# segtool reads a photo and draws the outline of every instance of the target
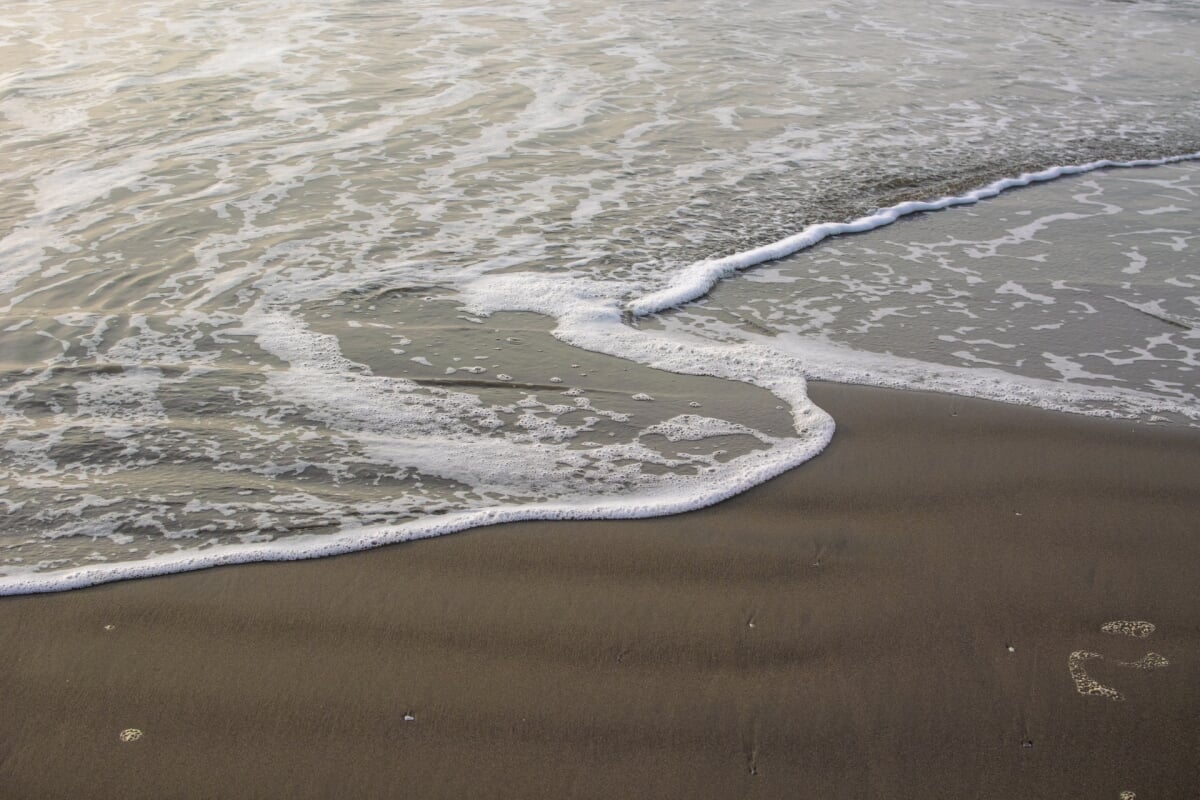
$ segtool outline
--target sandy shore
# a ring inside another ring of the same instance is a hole
[[[632,522],[510,525],[321,561],[222,568],[45,596],[0,598],[0,798],[133,797],[1080,798],[1166,800],[1200,793],[1200,434],[1079,418],[946,397],[818,385],[812,394],[840,423],[833,445],[808,465],[718,507],[672,518]],[[1143,638],[1101,629],[1117,620],[1153,622]],[[144,732],[135,742],[120,740],[126,728]]]

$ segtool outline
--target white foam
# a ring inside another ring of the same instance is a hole
[[[600,284],[529,274],[500,276],[480,283],[473,295],[475,299],[563,312],[556,334],[565,340],[678,371],[754,379],[794,405],[797,437],[777,440],[737,424],[685,414],[644,430],[639,435],[659,434],[671,441],[697,441],[711,436],[745,434],[770,446],[722,462],[711,454],[668,457],[637,441],[569,450],[562,443],[591,428],[596,417],[626,418],[603,410],[568,428],[553,419],[577,408],[592,409],[588,398],[576,398],[577,405],[545,405],[530,397],[518,404],[528,410],[517,425],[527,433],[491,439],[463,427],[466,419],[487,425],[494,413],[472,396],[440,391],[416,404],[396,404],[397,392],[413,389],[414,384],[353,372],[332,337],[310,333],[295,318],[267,309],[246,315],[244,332],[253,332],[260,345],[291,365],[288,370],[269,372],[268,385],[280,397],[318,410],[309,415],[358,442],[366,459],[419,466],[424,473],[459,482],[480,493],[501,492],[518,503],[477,510],[462,510],[391,525],[361,527],[319,536],[296,536],[273,542],[251,542],[157,555],[135,563],[91,564],[48,573],[10,566],[0,581],[0,594],[64,590],[106,581],[248,561],[309,558],[453,532],[480,525],[528,519],[634,518],[681,512],[718,502],[783,472],[820,452],[833,433],[832,419],[808,403],[797,367],[764,348],[715,346],[672,337],[646,337],[622,324],[618,301],[605,297]],[[630,464],[691,464],[695,474],[651,475]],[[564,498],[547,500],[537,497],[552,480],[568,489]],[[592,470],[577,481],[571,476],[579,470]],[[613,488],[606,494],[596,477]]]
[[[619,417],[603,410],[568,427],[557,420],[575,406],[544,405],[531,396],[518,405],[526,409],[508,438],[479,438],[479,427],[499,427],[494,413],[473,396],[442,392],[413,404],[395,404],[396,393],[414,390],[413,383],[364,374],[342,356],[335,338],[311,333],[294,317],[260,303],[260,311],[244,314],[242,334],[252,333],[262,347],[288,363],[290,369],[268,373],[268,386],[279,396],[315,409],[314,419],[358,440],[364,457],[382,463],[419,465],[424,473],[523,502],[473,510],[451,510],[444,515],[265,542],[246,536],[241,543],[155,556],[136,563],[93,564],[47,573],[13,567],[0,581],[0,594],[53,591],[118,579],[246,561],[309,558],[448,533],[480,525],[527,519],[631,518],[691,510],[725,499],[811,458],[829,442],[834,422],[806,397],[806,379],[813,378],[957,393],[997,400],[1113,416],[1196,411],[1131,390],[1027,379],[991,369],[942,367],[919,361],[857,351],[789,333],[775,336],[742,333],[739,340],[723,345],[677,330],[638,329],[625,324],[616,285],[568,274],[513,273],[480,277],[463,288],[468,313],[482,316],[499,311],[525,310],[554,317],[554,335],[572,345],[633,360],[659,369],[745,381],[772,391],[791,408],[796,436],[777,440],[735,423],[684,414],[645,428],[639,436],[660,435],[672,442],[697,441],[715,436],[748,435],[768,445],[723,463],[711,457],[697,457],[695,475],[677,474],[658,480],[639,475],[639,488],[608,495],[577,488],[557,500],[538,497],[549,475],[561,480],[564,470],[595,469],[618,482],[633,475],[614,465],[630,461],[648,464],[672,462],[638,441],[570,450],[563,448],[602,416]],[[913,211],[979,200],[994,190],[1081,172],[1082,168],[1056,168],[934,204],[906,204],[868,218],[873,228]],[[846,227],[820,226],[806,230],[805,241],[816,241],[838,232],[869,229],[867,221]],[[796,245],[792,237],[787,244],[752,250],[724,264],[745,264]],[[661,305],[666,294],[658,293],[626,305],[642,312]],[[1067,360],[1059,360],[1066,378],[1096,377],[1070,371]],[[697,285],[681,279],[674,282],[674,296]],[[412,434],[399,441],[385,432],[399,430]],[[580,409],[593,410],[587,398],[576,398]]]
[[[677,416],[658,424],[653,425],[645,429],[644,434],[660,434],[670,442],[689,441],[697,441],[715,436],[746,435],[761,438],[761,434],[743,425],[719,419],[690,414]]]
[[[908,201],[845,223],[828,222],[810,225],[798,233],[768,244],[720,258],[699,261],[685,268],[673,278],[667,287],[629,302],[625,307],[636,316],[645,316],[687,303],[705,295],[721,280],[737,272],[762,263],[783,258],[809,248],[833,236],[869,231],[888,225],[903,217],[920,212],[936,211],[977,202],[997,196],[1007,190],[1072,175],[1077,175],[1102,169],[1159,166],[1191,160],[1200,160],[1200,152],[1157,159],[1146,159],[1120,162],[1103,160],[1072,166],[1059,166],[996,181],[984,187],[962,195],[945,197],[932,201]]]
[[[1014,281],[1007,281],[995,290],[997,294],[1005,294],[1016,295],[1033,302],[1045,305],[1052,305],[1056,302],[1054,298],[1049,296],[1036,293],[1029,290],[1020,284]]]

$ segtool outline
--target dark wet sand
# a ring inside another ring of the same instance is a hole
[[[0,599],[0,798],[264,797],[547,798],[1063,798],[1164,800],[1200,797],[1200,434],[1066,416],[946,397],[816,385],[812,395],[839,420],[839,432],[828,451],[798,470],[711,510],[664,519],[626,522],[516,524],[321,561],[229,567],[52,595]],[[1085,664],[1092,678],[1124,694],[1123,702],[1078,694],[1067,665],[1073,650],[1104,655]],[[1157,630],[1143,640],[1100,632],[1111,620],[1148,620]],[[1152,651],[1170,662],[1157,671],[1120,667]],[[138,742],[119,741],[127,727],[145,731]]]

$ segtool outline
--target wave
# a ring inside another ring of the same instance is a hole
[[[678,306],[704,296],[722,279],[742,270],[770,261],[796,254],[834,236],[866,232],[892,224],[899,219],[916,213],[936,211],[974,203],[997,196],[1006,191],[1056,179],[1111,168],[1131,168],[1160,166],[1200,159],[1200,152],[1161,158],[1124,161],[1100,160],[1080,165],[1057,166],[1011,178],[1002,179],[961,195],[944,197],[931,201],[914,201],[904,202],[848,222],[826,222],[811,225],[799,232],[771,243],[719,258],[699,261],[688,266],[672,279],[667,287],[629,302],[626,309],[634,316],[646,316]]]

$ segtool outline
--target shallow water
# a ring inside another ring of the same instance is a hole
[[[985,203],[911,217],[864,234],[842,237],[724,282],[702,300],[662,315],[659,326],[723,342],[755,342],[802,358],[807,377],[887,386],[941,390],[1079,412],[1196,424],[1200,407],[1200,265],[1195,261],[1200,238],[1200,163],[1185,162],[1155,168],[1099,171],[1005,194]]]
[[[1189,424],[1196,420],[1197,170],[1192,164],[1092,172],[823,244],[726,278],[708,297],[689,277],[715,260],[783,239],[816,222],[845,220],[909,200],[962,194],[997,179],[1063,164],[1170,157],[1200,151],[1198,8],[1190,3],[613,3],[412,4],[150,1],[137,3],[21,2],[9,4],[0,37],[0,327],[2,339],[0,592],[54,588],[232,560],[305,556],[523,517],[642,516],[712,503],[812,457],[833,435],[833,421],[804,395],[806,377],[939,389],[1063,409]],[[647,299],[667,296],[697,300],[676,310]]]

